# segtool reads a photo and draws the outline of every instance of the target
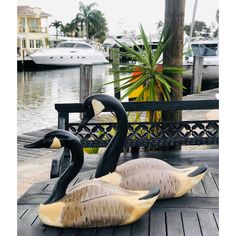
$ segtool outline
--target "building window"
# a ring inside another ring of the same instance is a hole
[[[38,48],[42,47],[42,40],[36,40],[36,48]]]
[[[24,39],[22,39],[22,48],[26,48],[26,40]]]
[[[29,40],[30,44],[30,48],[34,48],[34,40]]]

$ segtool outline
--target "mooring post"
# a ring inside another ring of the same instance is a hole
[[[91,64],[81,64],[80,67],[80,102],[84,102],[85,98],[91,95],[92,89],[92,77],[93,65]],[[81,113],[80,115],[81,119],[83,117],[82,114],[84,113]]]
[[[192,77],[191,86],[191,94],[200,93],[201,91],[202,83],[203,65],[203,61],[204,57],[202,56],[194,56],[193,63]]]
[[[120,85],[119,81],[117,81],[120,77],[119,78],[119,73],[117,73],[115,72],[119,70],[120,58],[119,48],[118,46],[114,46],[114,51],[112,48],[112,70],[113,68],[114,81],[116,81],[114,84],[114,93],[116,98],[119,99],[120,99],[120,91],[116,91],[119,89]]]
[[[22,53],[22,58],[21,67],[22,71],[24,71],[25,65],[25,51],[23,48]]]
[[[93,65],[91,64],[81,64],[80,67],[80,102],[84,102],[85,98],[90,95],[91,95],[92,89],[92,75]]]

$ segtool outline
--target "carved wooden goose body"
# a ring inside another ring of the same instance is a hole
[[[62,130],[58,130],[49,133],[42,139],[32,144],[24,146],[30,148],[58,148],[65,146],[71,150],[72,156],[72,160],[71,164],[62,175],[57,182],[53,190],[51,195],[47,201],[39,206],[39,216],[42,222],[50,226],[65,227],[101,227],[105,226],[129,224],[137,220],[150,209],[158,197],[159,192],[159,188],[153,188],[148,191],[130,191],[103,181],[97,179],[85,181],[78,184],[69,189],[66,194],[66,188],[82,167],[84,158],[82,147],[77,137],[67,131]]]
[[[117,132],[109,144],[104,154],[100,160],[97,168],[95,177],[102,180],[127,189],[136,190],[145,190],[153,186],[158,186],[160,189],[159,199],[164,198],[171,198],[183,196],[185,194],[195,186],[204,176],[207,170],[207,166],[205,165],[196,166],[180,169],[173,167],[167,163],[158,159],[148,158],[142,158],[129,161],[117,167],[117,163],[126,138],[128,127],[128,122],[126,113],[121,103],[115,98],[111,96],[103,94],[91,95],[86,99],[83,106],[85,111],[84,117],[80,124],[79,130],[81,130],[92,117],[99,114],[105,108],[115,112],[117,119]]]
[[[157,159],[151,158],[142,158],[138,159],[132,160],[118,166],[115,171],[99,178],[104,181],[111,183],[126,189],[133,190],[145,190],[152,186],[159,186],[160,190],[159,199],[172,198],[180,197],[188,192],[204,177],[206,170],[206,166],[194,167],[187,168],[183,169],[178,169],[173,167],[169,165],[165,162]]]

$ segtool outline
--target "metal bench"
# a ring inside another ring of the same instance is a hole
[[[151,122],[129,122],[128,129],[128,133],[125,145],[126,148],[131,147],[145,147],[165,148],[169,149],[174,146],[179,145],[215,145],[219,143],[219,120],[187,120],[185,121],[173,121]],[[58,113],[58,128],[68,130],[72,132],[80,138],[83,147],[106,147],[113,136],[112,134],[116,129],[116,123],[110,122],[104,122],[100,123],[96,122],[89,123],[83,131],[84,132],[78,132],[79,122],[75,123],[69,121],[69,115],[72,113],[83,113],[83,103],[68,103],[66,104],[55,104],[55,108]],[[219,108],[219,100],[195,100],[193,101],[148,102],[126,102],[122,103],[127,112],[144,111],[166,111],[189,110],[210,110]],[[65,149],[61,157],[52,161],[51,178],[60,176],[70,163],[70,156],[69,151]],[[110,110],[103,110],[106,112]]]

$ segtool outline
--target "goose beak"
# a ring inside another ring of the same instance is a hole
[[[26,148],[41,148],[45,147],[45,140],[43,139],[41,139],[33,143],[26,145],[23,146]]]
[[[94,116],[90,111],[86,111],[84,114],[83,118],[80,123],[78,128],[78,132],[80,132],[87,124],[93,117]]]

